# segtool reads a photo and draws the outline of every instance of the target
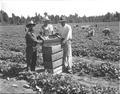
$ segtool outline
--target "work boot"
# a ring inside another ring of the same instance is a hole
[[[64,67],[63,70],[64,73],[68,73],[73,74],[73,73],[72,69],[68,68],[69,67]]]
[[[73,72],[71,68],[70,67],[66,67],[66,72],[72,74]]]

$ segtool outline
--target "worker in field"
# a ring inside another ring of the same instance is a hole
[[[105,36],[110,36],[110,30],[111,32],[110,28],[106,27],[105,27],[103,31],[101,32],[104,33]]]
[[[65,17],[63,16],[61,17],[59,23],[60,21],[60,26],[58,27],[60,35],[61,35],[62,39],[63,54],[63,71],[66,72],[72,73],[72,64],[73,66],[72,61],[72,49],[71,45],[72,37],[72,30],[71,26],[66,23],[67,21]]]
[[[87,34],[87,38],[90,38],[94,36],[95,34],[95,29],[91,27],[89,27],[87,31],[88,35]]]
[[[53,35],[54,33],[53,25],[51,23],[50,25],[50,20],[47,15],[43,18],[43,24],[40,31],[40,35],[44,36],[47,40],[49,37],[49,35]]]
[[[31,21],[25,26],[28,28],[27,32],[25,36],[26,42],[26,56],[27,70],[30,71],[35,71],[36,62],[37,58],[37,49],[36,45],[39,43],[40,44],[43,42],[39,40],[38,41],[36,36],[37,35],[35,35],[33,27],[35,26],[35,23],[32,21]]]

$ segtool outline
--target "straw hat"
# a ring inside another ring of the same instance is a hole
[[[43,22],[48,21],[50,21],[49,17],[47,16],[46,15],[43,19]]]
[[[66,20],[67,22],[66,17],[61,17],[59,21],[60,22],[66,22]]]
[[[33,28],[36,24],[32,21],[31,21],[25,26],[28,27],[33,26]]]

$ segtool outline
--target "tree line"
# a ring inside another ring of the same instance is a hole
[[[74,23],[89,22],[107,22],[120,21],[120,14],[119,12],[111,13],[109,12],[104,15],[96,16],[88,16],[90,17],[85,16],[85,15],[81,17],[76,13],[74,15],[70,14],[71,15],[67,16],[66,17],[68,22],[70,23]],[[17,16],[13,13],[12,12],[12,17],[9,17],[7,13],[5,11],[1,10],[0,11],[0,23],[3,24],[11,24],[20,25],[25,24],[31,20],[32,20],[36,23],[42,23],[42,19],[44,18],[40,15],[41,14],[35,13],[35,16],[32,17],[28,16],[26,18],[23,16]],[[55,24],[56,22],[57,24],[61,16],[63,16],[65,16],[65,15],[58,16],[60,15],[48,15],[47,13],[46,11],[44,14],[45,15],[46,15],[50,16],[48,17],[52,20],[50,21]]]

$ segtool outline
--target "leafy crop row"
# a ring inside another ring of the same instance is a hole
[[[7,61],[21,63],[21,62],[24,63],[25,62],[25,58],[23,54],[21,52],[17,52],[11,51],[0,50],[0,59],[3,60],[7,60]]]
[[[115,88],[110,87],[106,87],[98,85],[96,85],[89,87],[83,84],[79,83],[79,81],[74,79],[69,75],[53,75],[46,73],[42,73],[38,74],[34,73],[28,76],[28,80],[30,84],[30,85],[34,90],[38,90],[36,88],[36,86],[42,89],[43,93],[44,94],[118,94],[118,90]]]
[[[0,71],[4,76],[8,76],[12,77],[15,76],[15,77],[19,75],[19,72],[23,70],[23,65],[17,63],[9,62],[3,60],[1,61],[0,62]]]
[[[78,73],[79,75],[83,74],[87,74],[91,75],[95,77],[107,77],[105,78],[120,80],[120,71],[119,67],[115,67],[115,66],[109,63],[105,63],[97,64],[82,62],[77,62],[79,63],[75,63],[73,67],[73,71],[74,73]]]
[[[97,58],[99,58],[103,60],[118,61],[120,60],[120,47],[118,44],[117,46],[113,45],[108,45],[106,44],[110,42],[109,41],[107,42],[98,43],[100,42],[97,43],[95,42],[89,46],[90,45],[85,46],[85,44],[79,43],[79,40],[75,41],[77,42],[72,42],[74,43],[73,46],[73,56],[81,56],[79,55],[86,56],[93,56]]]

